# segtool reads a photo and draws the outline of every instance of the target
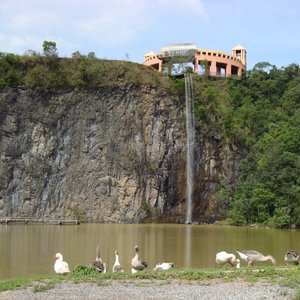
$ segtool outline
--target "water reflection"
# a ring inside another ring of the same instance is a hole
[[[184,263],[184,267],[189,268],[192,266],[191,263],[191,230],[191,226],[187,226],[189,225],[185,226],[185,246]]]
[[[77,264],[90,265],[96,255],[96,248],[99,243],[101,250],[101,256],[108,266],[110,272],[114,262],[114,250],[119,250],[120,260],[126,271],[130,271],[130,261],[134,254],[134,245],[140,245],[140,257],[146,261],[151,269],[159,262],[174,262],[175,267],[182,268],[197,267],[195,268],[218,267],[215,263],[215,254],[222,250],[235,253],[235,249],[255,249],[266,255],[270,254],[276,258],[279,264],[284,264],[283,257],[285,252],[290,249],[300,250],[300,247],[297,242],[300,238],[300,230],[282,230],[255,228],[239,228],[210,225],[158,224],[83,224],[75,226],[38,225],[0,225],[0,278],[22,277],[26,276],[54,274],[53,267],[54,261],[53,257],[56,252],[61,252],[72,270]]]

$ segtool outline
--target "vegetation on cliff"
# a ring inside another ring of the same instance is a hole
[[[300,226],[300,70],[298,65],[291,65],[285,68],[278,69],[273,66],[266,71],[267,64],[260,64],[250,72],[248,77],[243,79],[239,82],[232,82],[230,88],[231,112],[225,122],[227,129],[246,149],[247,153],[241,163],[239,172],[240,182],[233,195],[229,215],[235,224],[264,223],[284,228],[293,225]]]
[[[221,181],[222,188],[215,197],[227,209],[230,222],[235,225],[241,225],[257,223],[287,228],[293,225],[300,227],[300,70],[298,65],[294,64],[279,69],[267,63],[259,63],[240,80],[228,79],[223,80],[194,76],[194,95],[196,124],[199,130],[205,131],[206,135],[225,139],[237,148],[241,158],[236,182],[232,185]],[[75,87],[93,88],[118,85],[123,82],[127,84],[147,85],[165,88],[174,93],[183,92],[184,84],[183,79],[170,80],[165,76],[147,67],[134,63],[119,61],[99,60],[92,55],[84,56],[77,52],[70,58],[59,58],[56,53],[54,44],[44,44],[44,54],[32,53],[22,56],[12,54],[0,53],[0,88],[7,86],[42,87],[48,89],[60,87]]]
[[[234,187],[224,184],[222,189],[216,196],[221,201],[229,203],[230,208],[228,214],[230,222],[235,225],[243,225],[255,223],[284,228],[300,225],[300,72],[299,66],[295,64],[279,69],[267,63],[259,63],[242,80],[216,81],[203,81],[196,90],[195,99],[195,112],[199,123],[209,123],[213,125],[213,131],[218,130],[223,138],[227,138],[242,151],[242,159],[239,164],[238,181]],[[211,127],[205,126],[206,130]]]
[[[224,140],[237,147],[240,159],[236,182],[230,183],[221,180],[222,188],[215,196],[220,205],[228,209],[228,222],[235,225],[260,224],[282,228],[288,228],[292,226],[300,226],[300,68],[296,63],[280,69],[265,62],[258,64],[240,80],[230,79],[222,80],[195,76],[193,80],[194,86],[195,120],[199,131],[205,131],[205,135]]]
[[[71,58],[62,58],[58,57],[53,49],[46,44],[44,47],[44,54],[39,54],[34,52],[30,52],[23,56],[7,53],[0,53],[0,87],[11,86],[40,87],[48,89],[63,87],[72,87],[97,88],[105,86],[116,86],[123,82],[128,84],[143,85],[152,84],[160,80],[162,84],[166,82],[161,74],[150,69],[139,64],[126,61],[122,61],[99,59],[91,55],[88,56],[82,55],[78,52],[74,53]]]

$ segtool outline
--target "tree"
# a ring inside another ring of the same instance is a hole
[[[96,56],[95,52],[89,52],[87,56],[89,59],[95,59],[96,57]]]
[[[260,63],[256,63],[253,69],[255,71],[263,71],[268,73],[273,69],[276,67],[268,62],[258,62]]]
[[[44,56],[49,57],[57,57],[58,55],[56,45],[56,43],[52,41],[44,41],[43,44],[43,52]]]
[[[29,49],[25,51],[24,56],[37,56],[38,54],[36,51]]]
[[[72,53],[72,58],[77,58],[82,56],[80,52],[78,51],[76,51]]]

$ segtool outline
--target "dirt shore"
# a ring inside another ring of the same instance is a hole
[[[69,299],[73,300],[84,299],[88,300],[92,299],[111,300],[133,300],[137,299],[142,300],[154,299],[173,300],[186,300],[195,299],[218,300],[291,300],[295,295],[295,290],[290,288],[273,285],[262,282],[251,283],[239,280],[232,282],[225,282],[220,280],[198,281],[193,281],[171,280],[166,281],[154,280],[139,280],[130,282],[122,281],[110,281],[99,284],[91,283],[75,283],[68,281],[61,282],[51,289],[39,292],[35,292],[37,285],[42,285],[41,283],[37,283],[25,289],[1,292],[0,295],[0,300],[20,300],[24,299],[29,300],[50,300]]]

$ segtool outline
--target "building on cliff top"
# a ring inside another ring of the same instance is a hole
[[[246,70],[246,48],[240,45],[233,48],[231,54],[228,54],[223,52],[212,50],[199,49],[195,44],[189,43],[185,43],[181,44],[174,44],[168,45],[162,48],[160,53],[150,52],[145,54],[143,65],[150,66],[161,72],[169,74],[176,73],[180,73],[179,67],[185,67],[190,66],[193,68],[193,72],[200,75],[217,76],[236,76],[240,77]]]

